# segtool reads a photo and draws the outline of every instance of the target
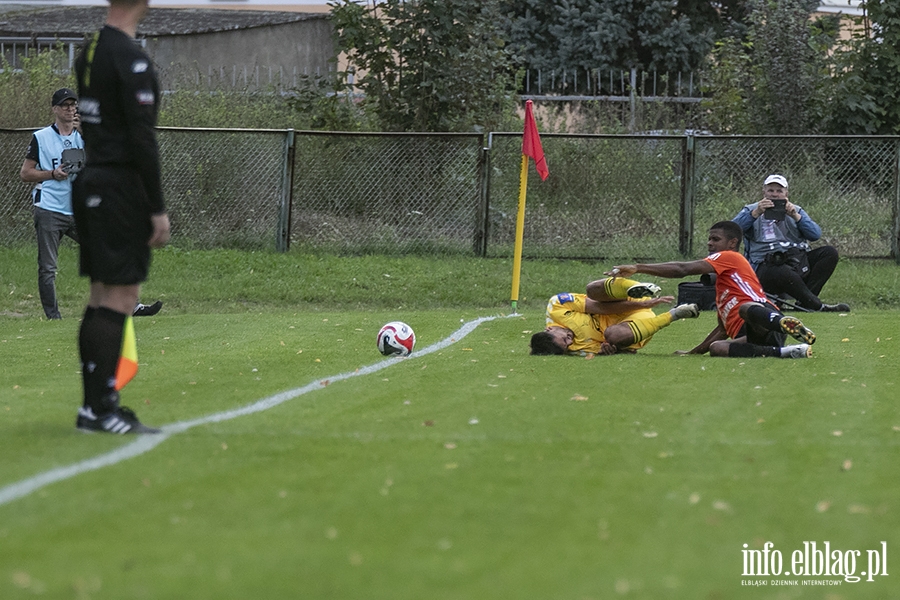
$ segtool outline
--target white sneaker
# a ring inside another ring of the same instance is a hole
[[[627,292],[627,296],[631,298],[637,298],[652,297],[661,290],[660,286],[652,283],[638,283],[628,288]]]
[[[692,303],[690,304],[682,304],[677,306],[670,310],[674,321],[675,320],[689,318],[697,318],[701,314],[697,304]]]
[[[810,344],[805,344],[792,345],[781,348],[781,358],[808,358],[812,355]]]

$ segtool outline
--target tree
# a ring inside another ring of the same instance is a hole
[[[752,105],[747,91],[753,88],[753,71],[750,51],[752,47],[749,42],[743,42],[735,37],[727,37],[717,42],[712,54],[712,66],[708,71],[705,91],[711,93],[709,97],[703,99],[701,107],[707,111],[706,126],[716,134],[745,134],[753,131],[752,120]]]
[[[515,51],[522,66],[532,69],[656,69],[662,71],[690,71],[702,65],[717,38],[727,33],[741,35],[745,29],[746,0],[715,2],[696,0],[509,0],[510,11],[508,21],[510,44]]]
[[[751,41],[755,74],[755,85],[749,94],[754,105],[755,126],[759,133],[806,134],[822,132],[823,96],[828,94],[829,78],[825,49],[814,44],[815,34],[823,28],[810,17],[818,5],[818,0],[754,0],[749,35]]]
[[[53,91],[62,87],[74,88],[74,77],[67,69],[68,54],[61,44],[46,51],[34,53],[21,59],[21,69],[13,69],[5,56],[0,56],[0,127],[9,128],[43,127],[54,119],[50,107],[49,98]]]
[[[878,0],[868,0],[861,3],[864,12],[862,17],[856,20],[852,39],[842,51],[836,53],[836,88],[834,96],[834,112],[831,129],[834,134],[900,134],[900,25],[900,4],[894,1]]]
[[[816,0],[751,0],[749,27],[745,38],[728,37],[718,42],[713,52],[708,81],[712,97],[703,104],[709,111],[709,125],[716,132],[738,134],[811,134],[825,132],[830,112],[829,102],[833,89],[828,52],[837,37],[836,21],[831,18],[812,19],[811,14],[818,4]]]
[[[350,70],[358,75],[357,87],[365,93],[364,105],[375,112],[383,129],[397,131],[463,131],[481,128],[489,129],[497,127],[504,114],[514,114],[515,79],[510,56],[505,47],[505,40],[495,25],[501,19],[500,0],[386,0],[369,5],[351,0],[339,0],[329,3],[337,35],[337,47],[347,55]]]

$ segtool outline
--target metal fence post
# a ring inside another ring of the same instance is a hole
[[[688,257],[693,254],[693,217],[695,181],[695,137],[688,133],[684,139],[682,146],[682,168],[681,191],[679,249],[683,256]]]
[[[287,129],[285,137],[284,148],[282,160],[282,170],[281,193],[277,227],[276,250],[280,252],[288,252],[290,245],[291,221],[291,213],[293,189],[293,180],[295,145],[295,133],[293,129]]]
[[[892,229],[891,252],[892,258],[900,265],[900,140],[896,140],[895,145],[894,174],[894,196],[892,220]]]
[[[486,147],[482,141],[479,158],[477,178],[479,190],[479,204],[476,211],[475,233],[473,243],[473,249],[476,256],[483,258],[487,256],[487,251],[489,232],[490,194],[490,182],[491,178],[490,157],[492,134],[488,132],[488,142]]]
[[[634,133],[636,126],[636,96],[637,92],[636,88],[637,84],[637,73],[636,68],[632,67],[630,74],[630,89],[629,93],[630,105],[629,133]]]

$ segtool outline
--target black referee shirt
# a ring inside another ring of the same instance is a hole
[[[136,170],[143,181],[150,205],[150,214],[165,212],[162,194],[160,161],[155,131],[158,110],[159,86],[151,60],[129,35],[107,24],[96,35],[75,62],[79,93],[79,109],[86,154],[87,166],[127,166]]]

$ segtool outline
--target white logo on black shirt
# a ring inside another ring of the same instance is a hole
[[[148,90],[139,90],[136,95],[137,102],[141,105],[154,105],[155,97],[152,91]]]

